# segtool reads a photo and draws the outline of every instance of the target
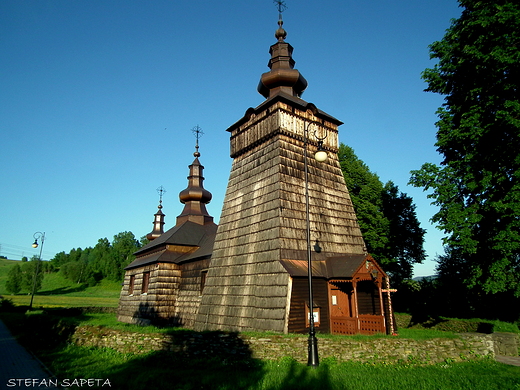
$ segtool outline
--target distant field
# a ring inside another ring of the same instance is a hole
[[[116,282],[103,280],[99,285],[92,287],[75,283],[62,277],[61,273],[45,274],[41,290],[37,292],[34,298],[33,306],[38,307],[67,307],[92,306],[117,307],[119,296],[121,289],[121,282]],[[17,305],[29,305],[30,301],[30,294],[25,292],[15,295],[11,295],[6,291],[5,286],[9,269],[16,264],[22,264],[19,261],[0,259],[0,295],[11,300]]]
[[[91,306],[102,307],[117,307],[118,303],[118,298],[83,297],[76,297],[64,295],[45,296],[35,295],[33,303],[33,307],[37,308],[42,307],[46,308],[57,307],[87,307]],[[30,301],[30,295],[1,295],[5,298],[12,300],[15,305],[29,305]]]

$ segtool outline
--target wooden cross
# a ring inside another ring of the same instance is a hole
[[[395,292],[398,290],[396,289],[392,289],[390,288],[389,279],[388,277],[385,278],[385,288],[380,291],[387,294],[389,315],[389,320],[390,334],[393,335],[397,335],[396,331],[395,333],[395,328],[393,318],[393,313],[391,299],[390,293]]]

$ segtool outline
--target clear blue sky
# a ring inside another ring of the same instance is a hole
[[[256,90],[260,75],[268,70],[269,46],[275,42],[278,12],[271,0],[172,1],[155,0],[1,0],[0,5],[0,174],[2,186],[0,208],[0,254],[14,259],[39,253],[31,247],[34,231],[46,232],[43,259],[51,259],[57,252],[96,245],[98,238],[111,238],[121,231],[131,231],[139,238],[150,231],[158,202],[157,188],[162,185],[167,189],[163,201],[167,229],[173,226],[182,209],[177,194],[187,186],[188,165],[192,162],[195,142],[191,129],[198,124],[205,133],[200,142],[201,161],[205,168],[205,186],[214,196],[207,209],[218,222],[231,165],[227,128],[243,116],[247,108],[259,105],[264,99]],[[345,123],[340,128],[340,141],[354,148],[357,155],[384,181],[392,180],[415,201],[421,226],[428,230],[425,247],[430,259],[416,269],[415,276],[432,275],[435,264],[431,259],[442,252],[441,233],[428,222],[436,210],[421,190],[406,186],[411,172],[426,162],[438,163],[441,159],[434,148],[436,112],[444,97],[422,91],[426,85],[420,78],[421,71],[434,65],[429,58],[428,45],[442,38],[452,19],[458,17],[461,11],[456,0],[383,0],[363,1],[341,0],[288,0],[283,21],[298,69],[310,83],[302,98]]]

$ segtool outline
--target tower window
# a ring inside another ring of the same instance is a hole
[[[146,272],[144,273],[143,274],[143,279],[142,283],[141,294],[146,294],[148,291],[150,275],[150,272]]]
[[[130,278],[128,292],[129,295],[133,295],[135,279],[135,275],[131,275]]]
[[[200,291],[201,296],[206,282],[207,272],[209,271],[205,270],[203,271],[201,271],[201,276]]]

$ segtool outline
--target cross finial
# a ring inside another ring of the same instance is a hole
[[[273,1],[277,6],[279,14],[279,20],[282,20],[282,14],[287,8],[285,1],[281,0],[273,0]]]
[[[199,140],[204,134],[204,133],[201,128],[198,125],[193,128],[192,127],[192,131],[195,135],[196,139],[196,151],[194,154],[195,157],[199,157],[200,155],[199,151],[198,153],[199,145]]]
[[[162,201],[163,195],[166,191],[164,187],[162,185],[158,188],[157,189],[158,194],[159,192],[160,198],[159,207],[162,208]]]

